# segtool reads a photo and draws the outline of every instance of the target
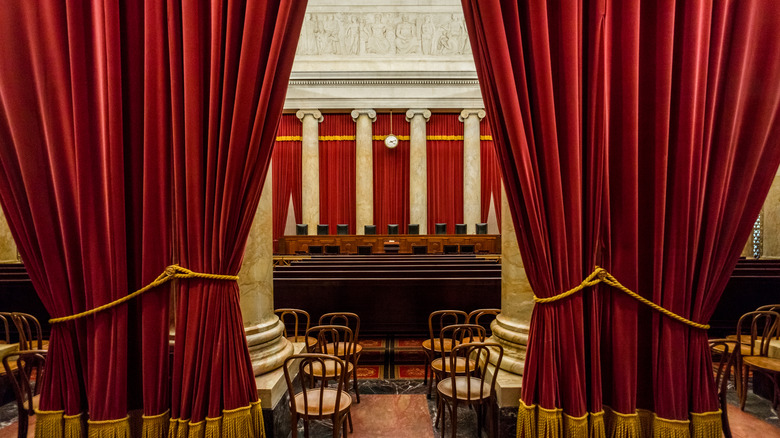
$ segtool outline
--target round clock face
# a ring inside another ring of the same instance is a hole
[[[386,137],[384,141],[386,146],[389,148],[395,148],[398,144],[398,138],[391,134]]]

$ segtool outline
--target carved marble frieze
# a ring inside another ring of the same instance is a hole
[[[331,56],[336,55],[346,57],[395,57],[399,55],[409,55],[457,58],[463,56],[471,57],[471,50],[462,13],[383,12],[366,13],[315,12],[306,14],[297,50],[296,56]]]

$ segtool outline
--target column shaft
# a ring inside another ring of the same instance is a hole
[[[464,222],[467,226],[467,233],[476,233],[475,224],[481,221],[481,195],[480,134],[480,122],[485,116],[485,111],[481,109],[464,109],[459,116],[459,120],[464,123],[463,172],[463,190]]]
[[[426,139],[426,124],[430,117],[431,113],[428,109],[409,109],[406,114],[406,120],[410,122],[410,223],[415,224],[419,224],[421,234],[427,234],[427,162]]]
[[[376,119],[376,112],[371,109],[355,109],[351,114],[353,119],[356,123],[356,234],[364,235],[364,226],[374,224],[373,198],[373,157],[372,124]]]
[[[298,110],[296,115],[302,122],[302,211],[303,223],[308,224],[308,231],[310,235],[316,234],[316,228],[320,217],[319,206],[319,136],[318,125],[324,120],[320,111],[315,109]]]

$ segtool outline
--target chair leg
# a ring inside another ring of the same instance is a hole
[[[305,417],[304,417],[303,421],[304,429],[304,436],[305,438],[309,438],[309,418]]]
[[[347,412],[347,416],[349,427],[350,434],[354,432],[352,420],[351,414],[351,410]]]
[[[27,435],[29,424],[29,418],[26,411],[20,411],[18,419],[18,437],[27,437]]]
[[[291,438],[297,438],[298,434],[297,425],[298,427],[298,419],[296,415],[292,414],[291,417]]]
[[[425,352],[424,371],[424,381],[423,383],[427,385],[428,383],[429,363],[430,361],[427,352]]]
[[[476,406],[474,410],[477,417],[477,432],[476,436],[480,436],[481,432],[482,429],[484,425],[483,418],[483,406],[481,403],[477,405]]]
[[[455,398],[453,399],[451,416],[452,430],[452,438],[457,438],[457,399]]]
[[[738,394],[740,398],[740,408],[743,412],[745,408],[747,394],[748,390],[749,370],[747,367],[743,367],[742,372],[742,389],[741,394]]]
[[[356,396],[356,403],[360,403],[360,396],[358,387],[357,368],[357,364],[356,362],[353,366],[353,375],[354,389]]]

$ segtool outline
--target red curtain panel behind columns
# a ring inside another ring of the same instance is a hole
[[[481,186],[481,222],[487,222],[492,199],[494,209],[496,214],[497,222],[500,232],[501,220],[501,171],[496,153],[491,131],[489,121],[485,120],[480,125],[481,140],[480,143],[480,164]]]
[[[305,8],[305,2],[283,0],[272,2],[229,2],[225,4],[189,4],[181,10],[172,7],[170,21],[178,25],[169,28],[173,37],[169,39],[172,62],[174,188],[176,196],[176,222],[180,265],[202,273],[236,275],[240,268],[244,249],[271,156]],[[180,436],[185,433],[230,436],[258,436],[263,434],[261,413],[239,307],[238,284],[234,281],[190,279],[179,283],[172,385],[172,418],[181,420],[171,425],[169,436]]]
[[[320,223],[329,225],[331,235],[336,233],[336,224],[348,224],[350,234],[355,234],[356,216],[356,146],[355,139],[356,125],[349,114],[326,114],[320,126],[319,156],[320,164],[319,182],[320,186]]]
[[[463,222],[463,123],[458,120],[458,114],[432,114],[427,126],[427,191],[428,213],[428,230],[434,230],[435,223],[447,223],[447,233],[454,234],[455,224]]]
[[[388,224],[399,224],[402,233],[406,233],[410,215],[409,198],[410,183],[409,176],[410,145],[409,140],[410,128],[404,113],[392,115],[392,133],[399,138],[399,145],[392,149],[385,146],[384,139],[391,131],[390,114],[377,114],[377,119],[373,125],[373,164],[374,186],[374,223],[377,227],[377,232],[381,234],[386,233]]]
[[[293,114],[284,114],[281,119],[277,132],[272,155],[273,227],[274,250],[276,251],[276,243],[279,237],[283,236],[288,216],[292,214],[296,223],[302,223],[302,177],[301,173],[302,159],[301,143],[302,125],[299,119]],[[291,197],[294,211],[288,211]]]
[[[780,39],[775,31],[780,23],[780,3],[752,1],[711,4],[615,2],[592,3],[582,12],[576,4],[549,10],[542,3],[514,4],[465,0],[463,4],[485,100],[491,120],[504,179],[529,278],[537,296],[549,297],[577,285],[576,270],[586,276],[597,262],[630,289],[683,317],[705,323],[712,313],[764,199],[780,161],[780,120]],[[565,299],[538,305],[533,314],[524,381],[518,436],[536,436],[558,428],[567,436],[721,436],[705,332],[636,304],[609,286],[601,284]],[[545,246],[560,232],[578,247]],[[570,278],[558,287],[549,288],[549,277],[558,278],[568,270]],[[572,335],[582,353],[568,358]],[[582,234],[569,235],[569,221],[575,221]],[[561,208],[559,199],[571,200],[573,208]],[[565,178],[582,180],[582,186],[570,185]],[[550,173],[550,163],[568,171]]]

